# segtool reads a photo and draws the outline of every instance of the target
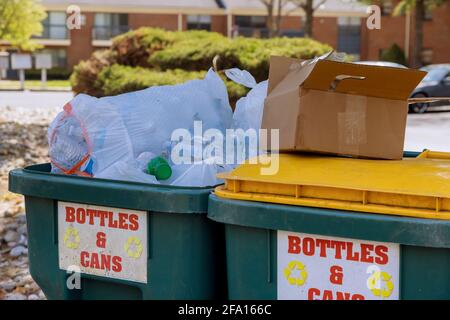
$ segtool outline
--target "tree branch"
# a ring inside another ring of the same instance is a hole
[[[314,12],[315,11],[320,8],[320,6],[326,2],[328,0],[322,0],[316,5],[318,6],[313,7]]]

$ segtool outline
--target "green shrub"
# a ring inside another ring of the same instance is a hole
[[[401,64],[406,66],[408,64],[407,63],[404,51],[395,43],[388,49],[383,51],[380,55],[380,60],[385,61],[387,61]]]
[[[233,41],[232,51],[238,52],[239,62],[236,67],[249,71],[259,82],[268,78],[270,56],[274,55],[291,57],[301,59],[309,59],[315,56],[323,54],[333,49],[330,46],[322,44],[314,40],[306,38],[290,38],[252,39],[239,37]]]
[[[148,67],[148,59],[154,52],[162,50],[175,41],[177,37],[176,33],[164,31],[163,29],[151,28],[140,28],[134,31],[130,31],[113,39],[113,43],[111,49],[112,51],[116,52],[117,62],[124,65]]]
[[[235,54],[231,50],[231,40],[217,33],[211,33],[211,35],[203,38],[193,38],[189,36],[173,44],[164,50],[154,53],[148,60],[149,64],[154,68],[163,70],[179,68],[192,71],[205,70],[212,66],[212,61],[215,56],[219,54],[221,63],[226,61],[226,65],[219,65],[225,68],[238,62]]]
[[[216,45],[222,41],[228,39],[217,33],[200,30],[195,30],[183,32],[173,31],[166,31],[162,29],[142,27],[136,30],[120,35],[113,39],[113,44],[111,49],[117,53],[117,63],[131,66],[154,67],[148,59],[162,51],[170,50],[174,44],[183,43],[212,44]],[[174,64],[169,67],[162,69],[172,69],[179,68],[179,65]],[[179,47],[186,47],[184,44]],[[182,69],[188,69],[184,67]]]
[[[219,69],[224,69],[234,67],[245,69],[252,73],[258,81],[266,79],[268,75],[269,65],[269,59],[271,55],[279,55],[304,59],[308,59],[331,50],[332,48],[314,40],[303,38],[282,38],[266,39],[238,38],[231,40],[220,35],[216,34],[205,39],[195,40],[188,37],[184,40],[176,41],[165,49],[157,52],[150,56],[148,61],[150,66],[164,70],[178,68],[182,68],[188,70],[205,70],[210,67],[213,59],[217,55],[220,57],[218,65]]]
[[[71,74],[71,71],[66,69],[67,68],[60,68],[56,67],[47,70],[47,79],[50,80],[68,80]],[[41,70],[39,69],[30,69],[25,71],[25,76],[27,80],[40,80],[41,78]]]
[[[165,31],[161,29],[147,28],[143,27],[134,31],[130,31],[113,39],[113,44],[111,48],[116,58],[115,62],[123,65],[149,67],[162,70],[173,69],[181,69],[195,71],[206,70],[210,67],[215,56],[219,55],[219,69],[225,69],[231,67],[238,67],[266,75],[268,71],[268,62],[270,55],[281,55],[303,59],[307,59],[324,53],[332,49],[330,46],[322,44],[314,40],[305,38],[287,38],[259,39],[238,37],[232,40],[214,32],[200,31],[185,31],[181,32]]]
[[[92,56],[86,61],[82,61],[76,66],[75,66],[72,74],[70,78],[72,89],[75,93],[85,93],[94,96],[99,96],[103,95],[102,89],[95,86],[95,84],[100,73],[104,68],[109,66],[116,62],[116,55],[114,51],[110,50],[100,50],[94,52]]]

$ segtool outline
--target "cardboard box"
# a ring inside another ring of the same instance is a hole
[[[325,60],[302,61],[290,58],[271,56],[269,76],[268,93],[265,101],[262,124],[262,129],[280,129],[280,151],[300,151],[315,152],[349,156],[385,159],[402,159],[408,106],[407,101],[412,91],[426,74],[426,72],[415,70],[354,64]]]

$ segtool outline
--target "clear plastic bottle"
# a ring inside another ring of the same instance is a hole
[[[82,134],[81,129],[74,119],[68,118],[63,120],[57,128],[58,132],[54,137],[49,147],[49,154],[54,163],[55,163],[60,167],[64,169],[69,170],[82,160],[88,153],[88,146]],[[81,172],[87,166],[89,161],[86,161],[80,169]],[[53,167],[51,171],[60,171],[58,167]]]

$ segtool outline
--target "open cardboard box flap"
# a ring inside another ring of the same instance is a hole
[[[364,65],[324,60],[318,60],[312,63],[301,65],[301,60],[275,56],[270,59],[269,86],[268,95],[278,95],[296,89],[300,86],[306,89],[313,89],[325,91],[333,91],[343,93],[399,100],[407,100],[411,93],[426,74],[426,72],[417,70]]]
[[[270,94],[275,87],[279,84],[294,66],[300,69],[300,65],[302,60],[291,58],[284,57],[280,56],[270,56],[270,63],[268,83],[268,94]]]
[[[408,101],[409,104],[422,103],[429,103],[447,101],[445,102],[450,102],[450,97],[427,97],[423,98],[409,98]]]
[[[279,129],[279,149],[283,151],[306,151],[360,157],[383,159],[402,159],[409,95],[426,74],[426,72],[415,70],[363,65],[320,59],[304,61],[281,57],[271,57],[270,65],[268,94],[265,100],[262,124],[263,129]]]

